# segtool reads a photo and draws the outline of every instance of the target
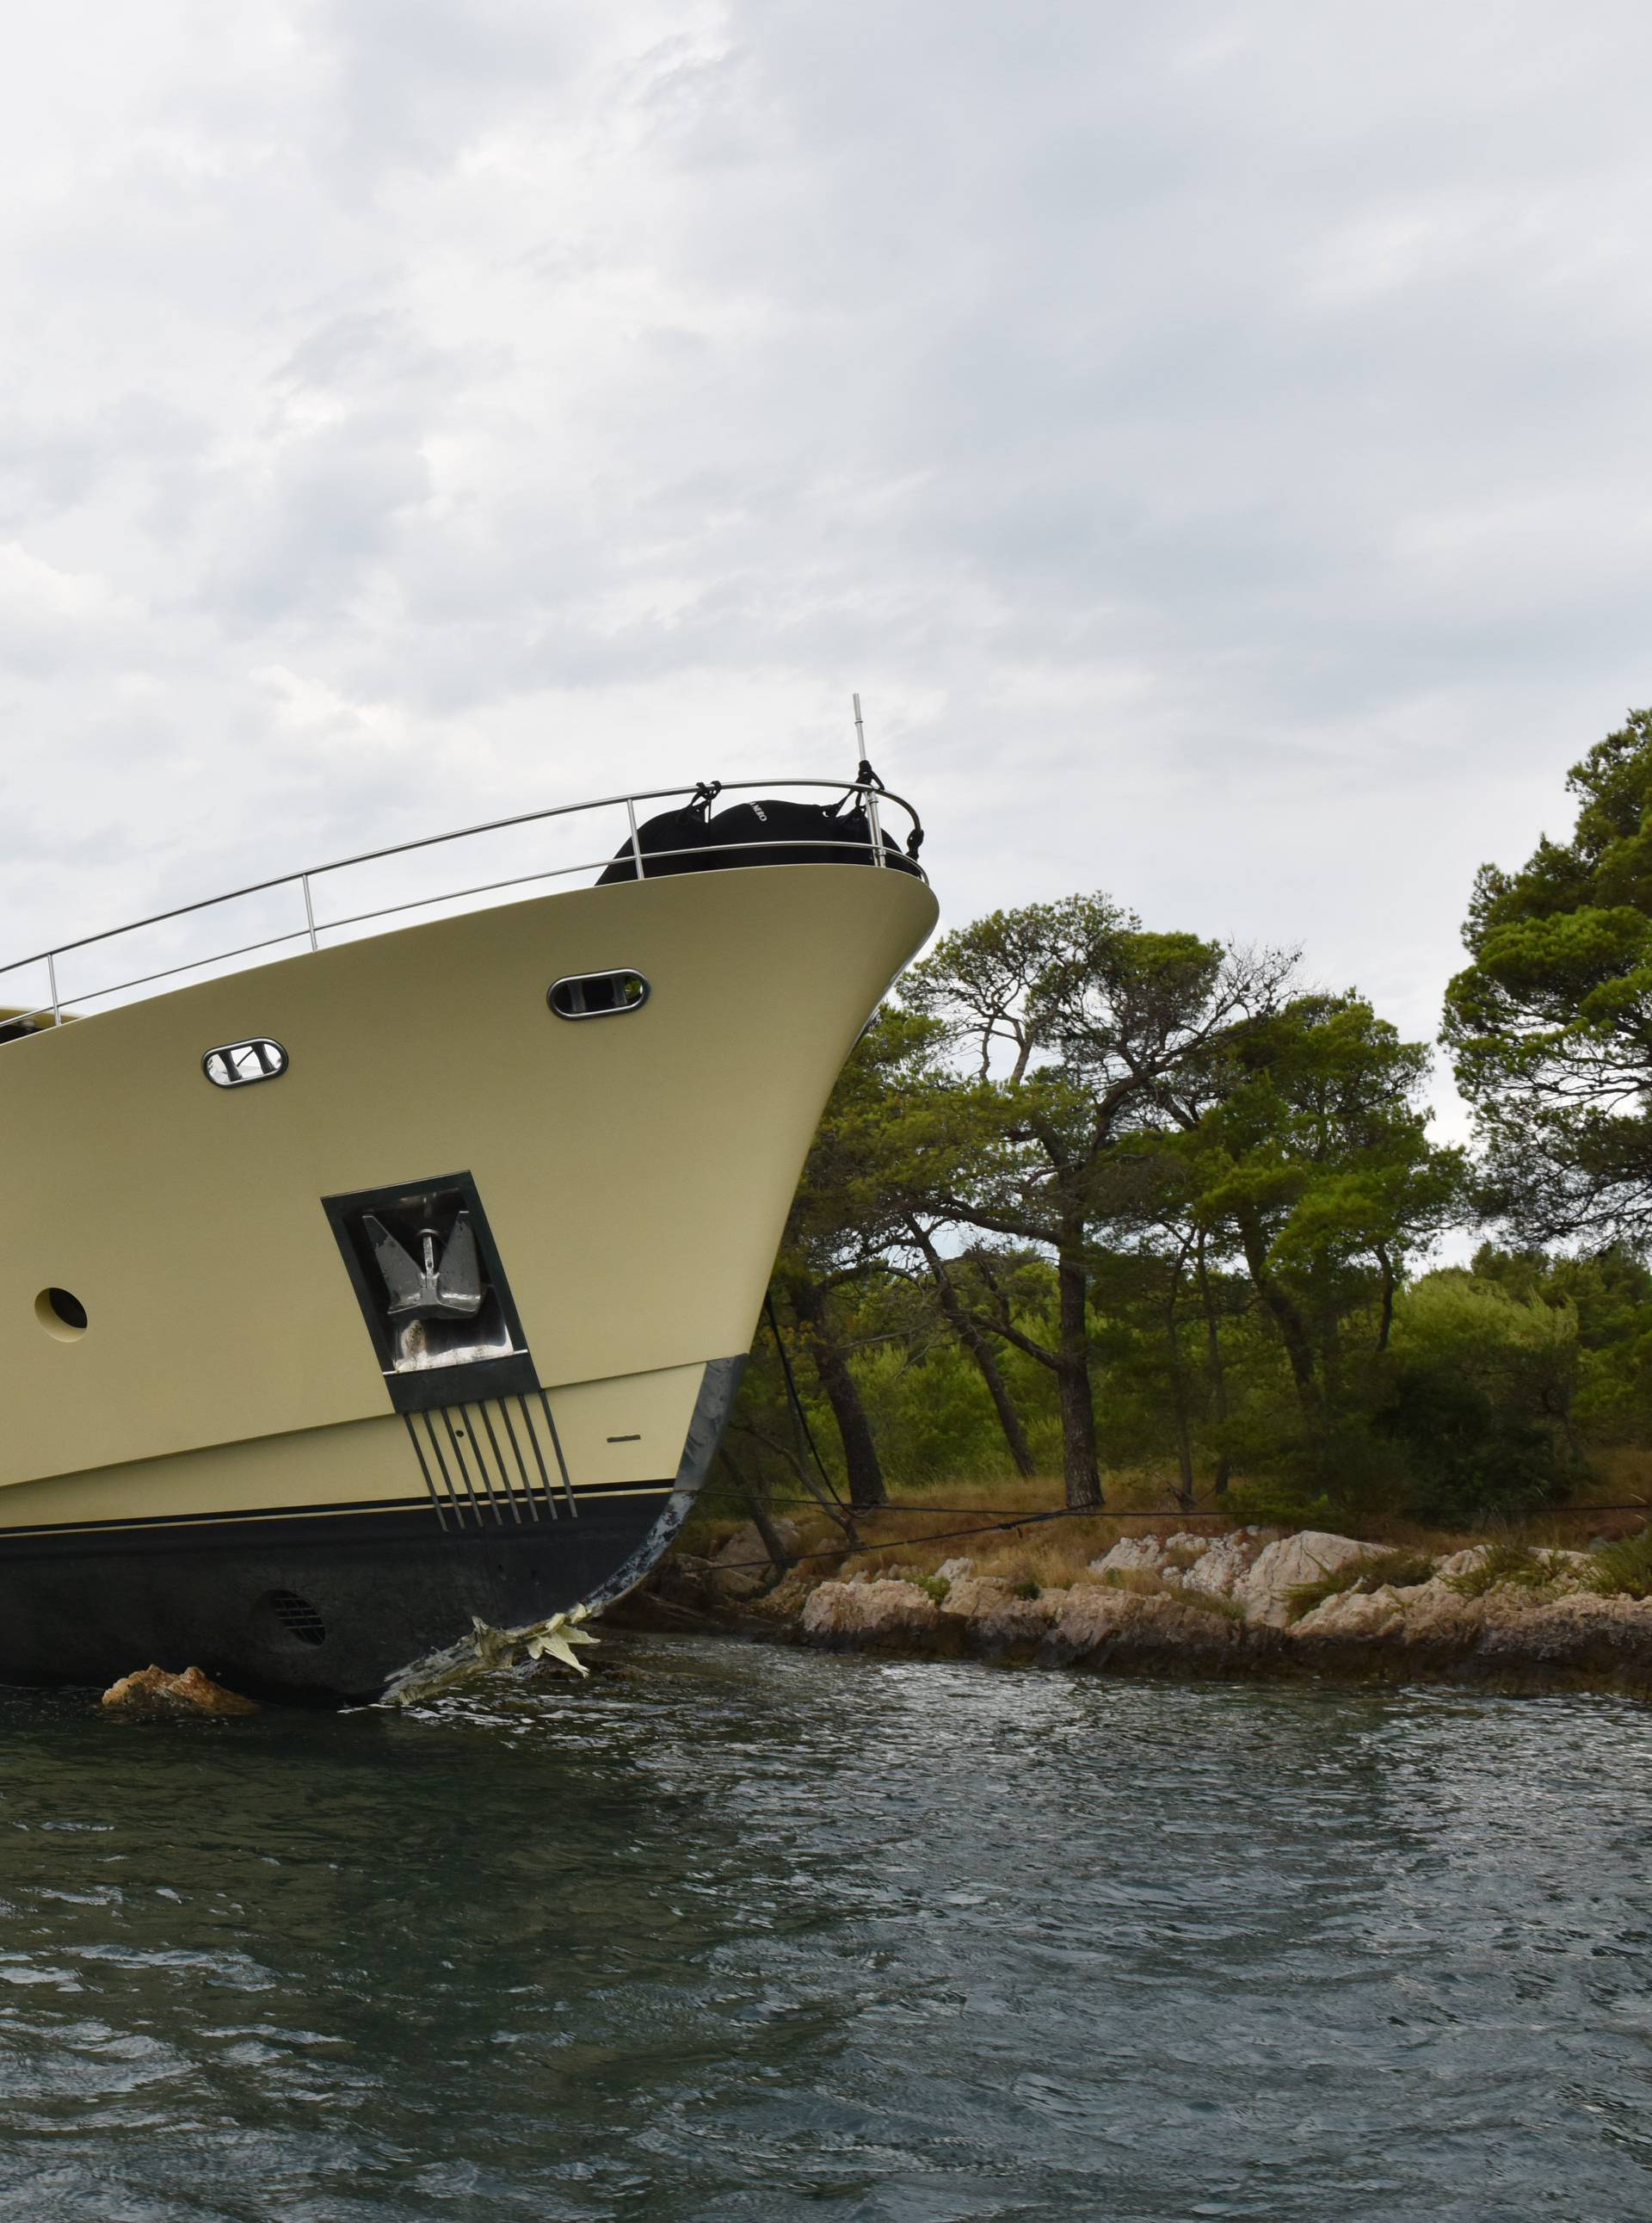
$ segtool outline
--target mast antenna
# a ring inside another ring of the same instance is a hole
[[[859,769],[857,777],[858,781],[864,783],[866,779],[868,766],[860,696],[857,690],[851,696]]]

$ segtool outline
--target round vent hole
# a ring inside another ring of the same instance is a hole
[[[54,1285],[41,1291],[35,1300],[35,1313],[41,1326],[59,1341],[72,1341],[85,1332],[89,1319],[85,1307],[72,1292]]]
[[[287,1633],[300,1642],[317,1647],[326,1641],[327,1628],[317,1609],[301,1595],[286,1589],[271,1591],[263,1602],[267,1611]]]

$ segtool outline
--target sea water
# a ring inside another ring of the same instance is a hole
[[[264,1712],[248,1722],[143,1722],[99,1712],[94,1694],[0,1694],[0,2216],[36,2219],[1640,2219],[1652,2214],[1652,1711],[1608,1700],[1134,1682],[807,1655],[700,1640],[618,1639],[590,1684],[499,1685],[417,1714]]]

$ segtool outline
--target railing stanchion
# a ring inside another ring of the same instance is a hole
[[[872,843],[872,862],[878,866],[885,866],[880,824],[875,792],[868,789],[865,797],[867,813]]]
[[[98,987],[84,983],[76,992],[77,1017],[85,1017],[85,1004],[179,977],[206,964],[223,963],[280,946],[304,934],[313,954],[319,951],[319,929],[315,915],[311,872],[285,873],[221,895],[179,905],[127,925],[72,941],[58,950],[34,953],[2,968],[7,974],[41,962],[47,968],[53,1024],[64,1018],[55,957],[99,949],[139,930],[197,916],[240,898],[271,893],[298,880],[304,904],[305,926]],[[636,805],[690,796],[703,801],[706,790],[685,785],[592,799],[588,802],[522,814],[330,861],[311,869],[326,873],[411,854],[481,835],[612,809],[622,802],[627,812],[631,862],[638,879],[647,876]],[[437,896],[413,898],[328,922],[329,930],[342,930],[444,901],[454,901],[592,870],[605,878],[614,863],[611,856],[515,876]],[[880,802],[887,799],[906,812],[918,832],[915,811],[903,797],[855,781],[850,791],[864,795],[874,864],[887,866],[880,823]],[[776,781],[739,780],[722,784],[713,792],[742,792],[778,784],[843,793],[844,783],[836,779],[792,778],[782,774]],[[695,853],[682,847],[649,852],[669,872]],[[777,848],[820,849],[819,839],[775,844]],[[861,844],[846,841],[827,845],[857,855]],[[895,861],[924,878],[921,868],[897,855]]]

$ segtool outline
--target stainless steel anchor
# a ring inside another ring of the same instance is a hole
[[[443,1247],[438,1230],[428,1226],[418,1231],[421,1256],[416,1259],[376,1216],[364,1213],[362,1224],[371,1238],[374,1256],[390,1296],[389,1318],[473,1318],[480,1310],[486,1294],[475,1234],[468,1212],[460,1211]]]

